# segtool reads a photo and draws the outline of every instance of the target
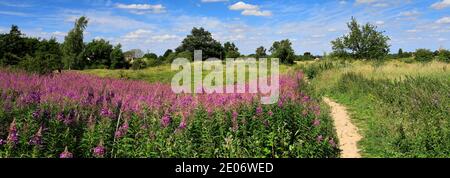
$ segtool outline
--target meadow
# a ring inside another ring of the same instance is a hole
[[[363,157],[448,157],[450,135],[448,121],[450,117],[450,78],[449,63],[433,61],[427,63],[413,62],[404,62],[409,60],[390,60],[383,63],[355,61],[325,61],[301,66],[309,77],[315,92],[323,96],[328,96],[345,105],[350,111],[352,120],[360,129],[363,139],[359,144]]]

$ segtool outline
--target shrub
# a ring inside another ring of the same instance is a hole
[[[438,59],[445,62],[450,62],[450,51],[448,50],[443,49],[445,50],[440,50],[438,55]]]
[[[428,62],[432,60],[433,60],[433,52],[431,50],[425,49],[417,49],[415,53],[415,60],[417,61],[424,62]]]
[[[136,70],[138,70],[146,68],[147,66],[146,62],[142,59],[135,59],[132,64],[131,67],[131,69]]]

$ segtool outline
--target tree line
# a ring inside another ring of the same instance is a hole
[[[415,52],[404,52],[401,48],[397,54],[390,54],[389,37],[382,31],[378,31],[376,26],[369,23],[362,25],[354,18],[347,24],[350,32],[330,42],[334,51],[328,55],[320,56],[315,56],[306,51],[303,55],[296,55],[289,39],[275,41],[269,49],[261,46],[256,49],[254,54],[242,55],[236,45],[231,42],[221,43],[213,38],[211,33],[203,28],[193,28],[189,35],[187,35],[176,49],[168,49],[163,55],[159,56],[154,53],[144,53],[139,48],[123,52],[120,44],[114,46],[104,39],[95,39],[85,44],[83,34],[88,24],[88,19],[83,16],[75,21],[74,26],[65,37],[63,43],[58,43],[54,37],[49,40],[29,37],[25,36],[16,25],[12,25],[10,33],[0,34],[0,65],[16,67],[42,74],[49,73],[56,70],[80,70],[90,68],[100,68],[115,69],[126,68],[139,69],[171,62],[177,58],[185,58],[193,60],[193,50],[203,50],[203,59],[214,58],[222,59],[244,57],[261,58],[279,58],[283,64],[292,64],[297,60],[310,60],[323,57],[348,58],[362,60],[380,60],[392,58],[403,58],[414,57],[421,61],[426,61],[434,58],[449,61],[450,51],[443,49],[433,52],[426,49],[419,49]]]

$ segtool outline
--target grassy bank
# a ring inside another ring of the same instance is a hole
[[[317,93],[330,96],[347,107],[351,113],[352,120],[358,125],[364,138],[359,144],[365,157],[448,157],[450,134],[449,116],[450,77],[449,64],[440,62],[422,63],[406,63],[399,61],[390,61],[383,64],[378,64],[366,62],[328,62],[314,63],[304,68],[308,70],[315,70],[316,74],[312,78],[311,82]]]

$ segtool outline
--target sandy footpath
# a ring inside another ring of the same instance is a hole
[[[361,136],[358,132],[358,130],[356,126],[352,124],[349,116],[347,112],[345,107],[337,103],[330,99],[325,97],[324,102],[328,104],[331,108],[332,117],[334,121],[334,123],[339,141],[339,146],[342,151],[340,156],[343,158],[360,158],[359,150],[357,146],[357,142],[361,140]]]

